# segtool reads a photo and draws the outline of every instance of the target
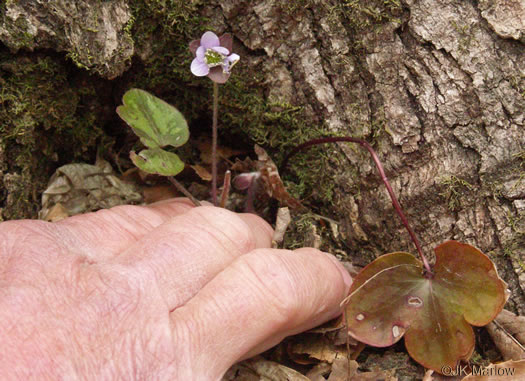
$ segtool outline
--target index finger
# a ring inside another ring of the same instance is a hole
[[[193,204],[186,198],[177,198],[146,206],[124,205],[102,210],[96,212],[70,217],[50,225],[49,228],[70,251],[97,262],[111,259],[128,248],[147,234],[170,219],[187,212],[194,208]]]

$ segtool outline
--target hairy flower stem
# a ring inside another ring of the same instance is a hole
[[[358,143],[370,153],[385,186],[392,201],[393,206],[400,218],[403,224],[407,230],[421,258],[426,271],[426,276],[431,277],[433,273],[430,265],[423,253],[418,239],[410,226],[406,217],[403,212],[401,207],[385,174],[384,169],[376,153],[369,143],[361,139],[350,137],[323,137],[325,138],[314,139],[304,143],[294,148],[291,152],[287,154],[283,161],[279,172],[282,176],[290,158],[297,153],[311,146],[325,143],[346,142]]]
[[[218,84],[215,82],[213,82],[213,109],[212,132],[212,187],[211,192],[212,202],[214,206],[217,206],[217,151],[218,129],[218,99],[219,95]]]

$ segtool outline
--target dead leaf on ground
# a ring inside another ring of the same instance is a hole
[[[304,334],[322,334],[329,338],[332,343],[337,346],[346,346],[347,341],[352,350],[352,357],[356,352],[360,353],[365,346],[364,344],[356,340],[347,333],[346,327],[343,315],[340,316],[322,325],[305,332]]]
[[[476,369],[479,374],[474,375],[474,368],[472,374],[462,379],[462,381],[508,381],[525,380],[525,360],[515,361],[510,360],[502,363],[492,364],[487,367],[479,368]]]
[[[310,381],[307,377],[292,369],[275,362],[266,360],[259,356],[254,358],[243,361],[233,366],[226,374],[221,381],[249,381],[253,380],[268,381]],[[260,378],[249,378],[249,375],[254,375]],[[243,378],[239,378],[239,374],[241,374]]]
[[[288,207],[284,207],[278,209],[274,232],[272,239],[272,248],[278,248],[281,243],[283,242],[286,231],[288,227],[291,222],[291,217],[290,212]]]
[[[345,346],[337,346],[333,344],[333,342],[323,335],[300,335],[301,339],[296,341],[292,338],[288,344],[287,351],[291,359],[296,363],[305,365],[317,363],[318,362],[333,363],[336,359],[341,358],[347,359],[347,352]]]
[[[260,173],[262,182],[265,190],[270,197],[274,198],[284,205],[294,209],[301,209],[305,207],[288,193],[279,175],[277,167],[265,150],[255,144],[255,151],[258,156],[258,160],[256,163],[257,169]]]
[[[346,359],[336,359],[332,366],[332,372],[327,381],[379,381],[377,380],[386,381],[397,381],[398,379],[395,375],[395,370],[383,370],[367,372],[358,372],[358,363],[352,359],[350,362]],[[350,372],[348,372],[348,367],[350,363]]]
[[[98,160],[95,166],[81,163],[75,164],[68,164],[58,168],[51,178],[47,187],[42,196],[42,208],[39,213],[39,219],[50,218],[50,214],[56,204],[62,204],[60,213],[70,216],[125,204],[136,204],[142,202],[142,196],[133,185],[125,183],[114,174],[110,164],[103,160]],[[56,207],[53,213],[57,213]]]
[[[40,218],[42,219],[49,222],[56,222],[66,218],[69,217],[68,211],[67,210],[61,203],[57,203],[49,209],[49,211],[44,215]]]
[[[518,316],[507,310],[502,310],[493,322],[489,323],[486,327],[493,341],[505,360],[521,360],[525,359],[525,316]]]
[[[233,171],[245,173],[246,172],[251,172],[255,170],[256,170],[256,165],[254,161],[249,157],[247,157],[242,160],[238,159],[236,159],[235,163],[231,166],[231,170]]]
[[[210,181],[212,180],[212,176],[210,172],[205,168],[197,164],[195,165],[190,165],[190,166],[201,179],[205,181]]]
[[[432,370],[427,370],[425,373],[425,374],[422,381],[434,381],[434,379],[433,375],[434,371]]]
[[[327,363],[319,363],[306,373],[306,376],[309,380],[314,381],[326,381],[325,375],[329,375],[331,371],[332,367],[332,365]]]
[[[327,381],[344,381],[348,380],[349,375],[351,381],[355,374],[356,375],[358,367],[358,363],[352,359],[349,363],[348,359],[336,359],[332,365],[332,370],[329,377]],[[350,366],[350,371],[347,370]]]

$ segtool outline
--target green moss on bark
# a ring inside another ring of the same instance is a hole
[[[2,197],[4,219],[35,218],[39,202],[39,195],[46,185],[50,175],[56,166],[62,163],[85,159],[89,156],[88,147],[94,147],[103,132],[96,124],[96,115],[85,106],[85,99],[80,91],[70,84],[71,78],[66,67],[60,58],[54,58],[39,54],[14,56],[6,52],[0,52],[0,74],[2,90],[0,94],[0,143],[4,152],[2,181],[7,192]],[[91,86],[88,82],[76,84],[82,88]]]

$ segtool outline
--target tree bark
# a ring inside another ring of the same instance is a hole
[[[309,119],[326,126],[329,132],[367,138],[375,143],[393,186],[427,252],[443,241],[453,239],[469,243],[479,248],[494,260],[512,292],[511,307],[525,314],[523,294],[525,283],[525,136],[524,121],[525,99],[525,8],[519,0],[507,1],[420,0],[359,2],[337,1],[328,2],[310,1],[291,9],[292,5],[277,1],[240,2],[220,1],[223,14],[236,37],[253,52],[264,52],[268,96],[305,106]],[[343,221],[341,232],[350,250],[349,257],[358,263],[363,253],[371,250],[375,255],[400,250],[415,251],[399,220],[367,154],[342,143],[338,148],[346,158],[345,164],[330,167],[336,186],[333,208],[329,213]],[[352,175],[355,166],[360,176]]]

